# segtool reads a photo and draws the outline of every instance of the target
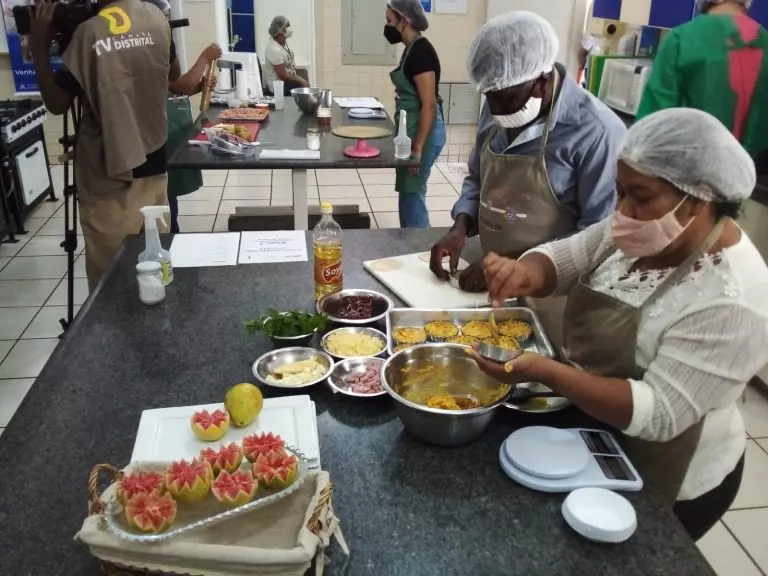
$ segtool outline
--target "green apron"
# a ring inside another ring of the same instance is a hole
[[[412,140],[416,138],[418,132],[421,109],[421,102],[416,88],[409,80],[404,72],[404,65],[412,46],[422,38],[420,37],[407,46],[399,64],[397,68],[390,72],[390,78],[395,88],[396,100],[396,109],[395,122],[396,130],[399,126],[399,115],[402,110],[407,113],[406,121],[407,135]],[[420,175],[411,175],[408,168],[396,168],[395,191],[402,193],[418,193],[421,189],[423,181]],[[434,132],[434,120],[433,128],[423,148],[427,148]],[[423,154],[421,168],[426,168],[425,163],[428,158],[428,154]],[[442,102],[438,100],[438,114]]]
[[[178,98],[169,96],[167,100],[167,116],[168,134],[166,148],[167,159],[171,157],[178,147],[184,143],[189,137],[193,122],[189,98],[185,97]],[[203,185],[202,171],[193,169],[185,169],[181,170],[168,170],[168,197],[172,199],[194,192]]]

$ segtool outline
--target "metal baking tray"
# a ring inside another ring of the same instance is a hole
[[[429,309],[398,308],[389,310],[386,319],[388,353],[394,354],[395,345],[392,335],[393,329],[399,327],[422,327],[427,323],[433,321],[448,321],[460,326],[472,320],[481,321],[488,321],[492,308]],[[549,339],[543,329],[537,314],[530,308],[517,306],[493,309],[494,317],[497,322],[508,320],[520,320],[526,322],[533,327],[533,335],[523,344],[523,348],[550,358],[555,358],[555,351]]]

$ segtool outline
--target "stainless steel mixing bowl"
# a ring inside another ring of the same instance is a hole
[[[320,88],[294,88],[290,92],[297,106],[306,114],[315,114],[321,103],[321,97],[325,90]]]
[[[491,404],[467,410],[447,410],[432,408],[409,401],[400,394],[405,375],[402,370],[408,367],[418,367],[437,366],[449,368],[452,376],[467,382],[466,391],[469,396],[473,389],[498,389],[501,384],[481,371],[473,359],[468,355],[464,346],[440,343],[416,346],[402,351],[392,356],[386,363],[382,371],[382,384],[390,396],[395,400],[397,413],[405,428],[415,436],[428,443],[444,446],[456,446],[469,443],[480,437],[492,422],[496,409],[503,404],[506,394]]]

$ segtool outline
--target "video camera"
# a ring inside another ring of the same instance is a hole
[[[58,0],[54,9],[52,23],[52,38],[58,46],[60,53],[64,51],[78,26],[98,13],[99,9],[97,2],[90,0]],[[36,9],[36,5],[22,5],[13,7],[12,11],[18,34],[23,36],[30,34],[32,15]],[[189,19],[180,19],[169,21],[171,29],[189,26]]]
[[[59,0],[54,9],[52,23],[52,37],[62,52],[68,44],[78,26],[99,12],[97,3],[90,0]],[[32,16],[37,7],[33,5],[21,5],[13,7],[12,11],[18,33],[23,36],[30,33]]]

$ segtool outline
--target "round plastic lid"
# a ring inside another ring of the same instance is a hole
[[[560,479],[573,477],[583,471],[588,463],[590,455],[586,445],[578,435],[572,432],[549,427],[537,426],[532,426],[520,429],[511,434],[504,443],[504,455],[509,463],[526,473],[543,479]]]
[[[327,214],[329,213],[333,213],[333,205],[330,203],[325,202],[321,203],[321,213]]]
[[[603,488],[581,488],[570,493],[563,503],[562,512],[565,520],[576,532],[586,538],[597,542],[614,543],[624,542],[632,536],[637,526],[637,520],[635,510],[629,501],[621,495]]]
[[[143,262],[139,262],[136,266],[136,271],[140,273],[147,274],[153,273],[160,272],[162,268],[159,262],[153,261],[145,261]]]

